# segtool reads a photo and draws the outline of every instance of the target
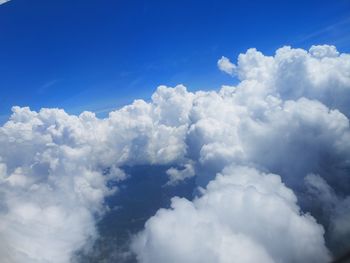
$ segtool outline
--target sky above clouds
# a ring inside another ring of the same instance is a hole
[[[338,1],[250,1],[218,1],[214,3],[203,1],[177,1],[173,3],[161,1],[118,1],[106,0],[78,1],[13,0],[0,6],[0,59],[3,63],[0,68],[1,90],[0,113],[3,122],[9,114],[12,105],[29,106],[37,111],[42,107],[62,107],[71,113],[78,114],[85,110],[95,111],[104,116],[112,109],[131,102],[137,97],[149,98],[156,86],[164,84],[172,86],[182,83],[191,90],[216,89],[224,83],[229,83],[231,78],[217,71],[215,66],[217,59],[223,55],[227,57],[236,56],[249,48],[254,47],[270,55],[278,48],[284,45],[307,48],[314,44],[334,44],[342,52],[350,51],[348,45],[350,40],[345,38],[349,35],[349,2],[344,0]]]
[[[88,256],[94,252],[96,242],[102,238],[99,225],[108,214],[123,212],[123,204],[117,207],[110,206],[109,199],[128,189],[125,184],[133,175],[127,171],[141,168],[149,172],[165,171],[149,180],[162,176],[165,182],[160,188],[170,190],[191,180],[195,183],[192,198],[182,198],[175,191],[169,206],[157,207],[151,215],[141,219],[143,223],[140,229],[129,231],[122,252],[98,253],[107,257],[107,262],[123,258],[125,262],[155,263],[160,262],[246,262],[328,262],[347,251],[350,237],[350,89],[349,2],[281,1],[220,1],[214,4],[201,1],[180,1],[169,3],[162,1],[73,1],[14,0],[0,3],[0,119],[0,261],[7,263],[56,263],[79,262],[79,255]],[[129,209],[148,209],[141,206]]]

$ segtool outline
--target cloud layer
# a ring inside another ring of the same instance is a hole
[[[5,245],[0,249],[0,262],[69,262],[76,251],[88,248],[98,235],[95,224],[108,210],[104,199],[117,191],[118,182],[127,177],[121,167],[144,164],[173,166],[167,172],[169,179],[168,187],[195,176],[202,195],[192,201],[175,198],[170,209],[160,211],[146,223],[145,230],[134,239],[133,249],[140,262],[225,262],[235,257],[238,262],[326,262],[330,256],[324,242],[334,253],[341,253],[349,240],[350,150],[349,108],[350,90],[350,54],[340,54],[333,46],[312,46],[309,51],[284,47],[277,50],[274,56],[266,56],[254,49],[250,49],[244,54],[239,55],[237,65],[224,56],[218,62],[219,68],[230,75],[236,75],[240,81],[237,86],[224,86],[218,91],[206,91],[190,92],[182,85],[171,88],[161,85],[152,96],[152,101],[135,100],[132,104],[112,112],[104,119],[99,119],[89,111],[77,116],[70,115],[59,109],[43,109],[38,112],[25,108],[14,107],[12,116],[0,129],[0,242]],[[317,195],[323,197],[315,201]]]

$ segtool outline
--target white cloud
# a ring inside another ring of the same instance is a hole
[[[138,260],[143,263],[172,262],[310,262],[328,262],[329,256],[323,240],[323,229],[310,215],[301,215],[293,192],[282,184],[279,176],[270,174],[263,174],[251,168],[243,167],[228,167],[209,184],[202,197],[191,202],[185,199],[173,198],[171,209],[160,209],[155,216],[149,219],[145,226],[145,230],[136,237],[133,244],[133,248],[137,255]]]
[[[195,176],[195,172],[193,163],[191,162],[189,162],[184,165],[183,169],[177,169],[173,167],[172,167],[166,171],[166,173],[169,177],[169,181],[168,184],[171,185],[175,185],[179,182],[191,177]]]
[[[335,46],[329,45],[319,45],[317,46],[312,46],[309,50],[309,54],[310,52],[311,56],[322,59],[323,58],[330,57],[337,57],[339,56],[339,52],[337,50]]]
[[[233,75],[235,73],[236,67],[233,63],[231,63],[229,59],[226,57],[222,56],[218,61],[217,64],[219,69],[224,72],[230,75]]]
[[[117,190],[109,188],[107,182],[111,180],[117,181],[125,179],[125,174],[117,167],[127,164],[155,164],[172,163],[178,160],[182,160],[185,149],[184,136],[186,131],[185,126],[166,126],[157,116],[157,106],[136,100],[133,104],[111,113],[109,118],[101,120],[96,118],[93,113],[85,112],[78,116],[69,115],[58,109],[42,109],[39,113],[26,108],[14,107],[12,117],[0,130],[0,194],[1,198],[0,215],[0,241],[7,245],[6,252],[0,254],[0,262],[68,262],[75,252],[86,247],[97,236],[95,223],[106,210],[104,198]],[[179,87],[180,92],[185,90]]]
[[[348,167],[350,158],[348,106],[344,102],[350,99],[350,80],[348,76],[350,56],[346,54],[338,54],[333,46],[314,46],[308,51],[286,47],[277,50],[274,57],[266,56],[254,49],[250,49],[239,57],[236,70],[241,82],[235,87],[224,86],[219,92],[196,92],[189,115],[190,121],[186,139],[187,147],[187,157],[194,161],[198,184],[205,187],[210,180],[227,165],[249,165],[261,170],[280,174],[283,181],[296,191],[304,207],[312,207],[313,203],[307,195],[301,194],[304,186],[303,178],[309,173],[320,173],[337,192],[350,195],[350,180],[342,167]],[[183,226],[186,234],[188,225],[168,226],[167,216],[163,217],[156,216],[150,220],[148,225],[136,243],[135,248],[142,262],[167,261],[169,255],[179,261],[197,262],[211,257],[210,247],[219,241],[208,241],[210,245],[204,243],[205,249],[192,240],[189,246],[198,251],[208,251],[209,254],[199,254],[197,259],[191,256],[184,246],[177,250],[173,247],[183,241],[181,235],[177,239],[177,234]],[[350,210],[347,205],[342,205],[344,216],[338,217],[341,221],[332,219],[339,211],[326,211],[323,216],[329,219],[323,221],[327,230],[327,236],[338,236],[342,241],[333,238],[327,239],[333,249],[339,242],[346,243],[348,237],[341,234],[347,227],[345,218]],[[166,248],[153,251],[152,246],[158,243],[158,234],[167,241],[167,234],[172,235],[174,240],[165,244]],[[174,221],[181,217],[176,209],[168,211],[160,210],[160,215],[166,214]],[[198,243],[206,236],[216,235],[199,233]],[[176,258],[175,253],[181,253],[185,258]],[[225,261],[219,257],[212,261]],[[220,244],[218,249],[214,246],[215,251],[221,251]],[[142,242],[146,240],[150,241],[146,245]],[[328,97],[331,92],[335,97]],[[336,254],[341,252],[333,250]]]
[[[277,50],[274,57],[266,56],[254,49],[248,50],[246,54],[241,54],[238,59],[237,68],[238,75],[243,82],[248,81],[256,81],[265,86],[267,91],[278,94],[282,99],[297,99],[303,97],[311,99],[316,99],[330,107],[337,108],[348,115],[350,110],[346,98],[350,97],[350,77],[348,73],[350,70],[350,54],[341,54],[332,46],[322,45],[324,46],[312,46],[309,51],[301,49],[293,49],[290,47],[284,47]]]

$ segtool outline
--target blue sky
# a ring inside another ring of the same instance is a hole
[[[216,61],[223,55],[234,59],[238,54],[253,46],[267,54],[272,54],[275,49],[284,45],[306,48],[313,44],[335,44],[340,51],[350,52],[350,0],[324,1],[168,1],[66,0],[12,0],[0,6],[0,123],[6,119],[12,105],[29,106],[35,110],[45,107],[55,107],[64,108],[67,112],[77,114],[84,110],[96,111],[102,116],[108,109],[118,107],[137,98],[148,99],[156,87],[161,84],[172,86],[181,83],[186,85],[190,90],[219,88],[221,84],[233,83],[233,79],[216,69]]]

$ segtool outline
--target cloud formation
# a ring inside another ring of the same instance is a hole
[[[235,73],[236,67],[233,63],[231,63],[229,59],[226,57],[222,56],[222,58],[218,60],[217,64],[220,70],[230,75],[233,75]]]
[[[170,209],[161,210],[147,222],[145,228],[134,241],[133,249],[141,262],[224,262],[235,257],[241,262],[324,262],[331,258],[323,240],[334,253],[342,253],[336,247],[345,249],[349,238],[350,154],[349,102],[350,96],[350,54],[340,54],[334,46],[312,46],[309,51],[284,47],[277,50],[274,56],[266,56],[253,48],[239,56],[236,65],[223,56],[218,63],[220,69],[230,74],[236,74],[240,81],[236,86],[224,86],[218,91],[189,92],[182,84],[173,88],[159,86],[149,102],[138,100],[118,110],[110,112],[108,118],[100,119],[90,112],[84,112],[78,116],[70,115],[59,109],[41,109],[38,113],[27,108],[14,107],[12,116],[0,129],[0,243],[5,244],[0,251],[0,262],[69,262],[76,251],[88,248],[97,236],[96,223],[109,209],[104,199],[117,191],[118,182],[126,178],[122,166],[147,165],[168,165],[169,187],[194,176],[203,194],[193,201],[175,198]],[[323,197],[315,201],[315,195]]]
[[[240,55],[235,69],[240,80],[239,84],[233,87],[225,86],[218,92],[196,92],[189,113],[190,122],[186,138],[187,146],[187,157],[194,161],[198,184],[204,187],[215,183],[214,179],[217,172],[233,167],[247,166],[252,167],[259,171],[277,173],[287,185],[293,189],[305,211],[311,211],[318,221],[323,223],[327,231],[326,240],[334,253],[341,253],[338,245],[343,244],[343,252],[347,248],[349,232],[348,226],[349,216],[348,197],[350,193],[350,179],[348,175],[350,159],[348,105],[350,85],[349,71],[350,55],[340,53],[332,46],[314,46],[308,51],[286,47],[277,50],[274,57],[265,56],[253,48]],[[241,217],[241,222],[250,222],[248,229],[255,224],[262,228],[268,225],[270,233],[277,230],[282,223],[273,220],[282,219],[279,212],[283,207],[263,206],[262,213],[271,211],[268,223],[259,222],[259,215],[251,214],[252,222],[248,221],[246,214],[250,211],[251,204],[241,205],[242,209],[237,211],[237,203],[221,201],[215,205],[219,211],[213,209],[207,190],[202,198],[192,201],[174,199],[172,209],[160,211],[146,223],[145,229],[135,240],[133,248],[141,262],[180,261],[190,262],[209,261],[226,262],[225,254],[243,262],[255,262],[248,253],[240,253],[241,258],[235,254],[233,247],[237,246],[238,251],[247,251],[236,245],[229,246],[231,251],[224,250],[225,238],[221,239],[213,232],[222,233],[218,236],[228,235],[233,238],[245,227],[241,225],[233,225],[231,231],[220,216],[222,211],[231,210],[236,213],[224,220],[236,222],[235,217]],[[322,239],[322,229],[316,235],[306,231],[304,237],[295,229],[289,232],[298,233],[299,237],[289,242],[286,249],[274,247],[282,254],[275,257],[273,248],[265,248],[266,240],[258,239],[254,234],[260,231],[253,228],[248,237],[256,246],[249,244],[259,253],[265,250],[265,254],[258,254],[267,262],[320,262],[329,260]],[[287,253],[303,238],[307,239],[318,236],[314,251],[306,254],[301,250],[292,254],[300,254],[301,258],[295,259]],[[325,209],[330,205],[323,201],[320,205],[322,212],[317,211],[310,185],[319,186],[323,195],[333,200],[340,209]],[[309,173],[316,173],[329,187],[311,184]],[[241,174],[233,172],[232,180],[239,180],[240,176],[250,177],[248,171]],[[228,185],[219,183],[216,192],[226,193]],[[318,229],[319,225],[311,217],[307,217],[310,221],[311,228]],[[228,200],[242,197],[237,192],[231,191]],[[206,213],[214,214],[220,219],[206,219]],[[331,195],[323,189],[333,189]],[[312,258],[307,255],[317,255],[321,258]],[[305,217],[296,212],[295,216]],[[185,258],[177,258],[178,253]],[[253,212],[260,213],[257,207]],[[197,251],[195,255],[189,251]],[[272,183],[269,189],[274,189]],[[199,207],[198,202],[204,205]],[[259,198],[264,200],[264,195]]]
[[[253,48],[248,50],[245,54],[240,54],[236,65],[225,59],[225,63],[236,68],[237,76],[242,82],[255,81],[265,86],[265,92],[272,93],[276,93],[284,100],[292,99],[294,100],[301,97],[318,100],[327,106],[332,108],[336,108],[349,115],[349,107],[347,101],[350,95],[350,89],[349,87],[350,77],[348,73],[350,70],[350,55],[344,53],[340,54],[334,46],[323,45],[313,46],[308,51],[301,49],[293,49],[287,46],[277,50],[274,56],[265,56],[260,52]]]
[[[186,150],[182,139],[185,129],[180,126],[174,127],[161,124],[156,125],[152,122],[151,105],[138,100],[134,104],[112,113],[108,119],[98,120],[93,113],[85,112],[78,116],[72,116],[59,109],[42,109],[39,113],[26,108],[14,107],[12,117],[0,130],[0,193],[1,197],[0,216],[0,239],[4,253],[0,254],[1,262],[69,262],[75,252],[82,249],[97,237],[95,223],[107,209],[104,203],[104,198],[116,191],[116,187],[108,187],[124,179],[126,174],[118,167],[127,164],[131,165],[145,163],[154,164],[173,163]]]
[[[201,197],[191,202],[185,199],[175,198],[172,201],[171,209],[162,209],[146,223],[145,229],[134,241],[133,248],[138,256],[138,261],[146,263],[169,262],[232,262],[232,259],[236,262],[328,262],[329,256],[323,240],[323,228],[309,215],[302,215],[296,203],[296,198],[292,191],[283,185],[279,176],[271,174],[263,174],[252,168],[244,167],[226,167],[222,174],[218,174],[215,180],[211,181]]]

